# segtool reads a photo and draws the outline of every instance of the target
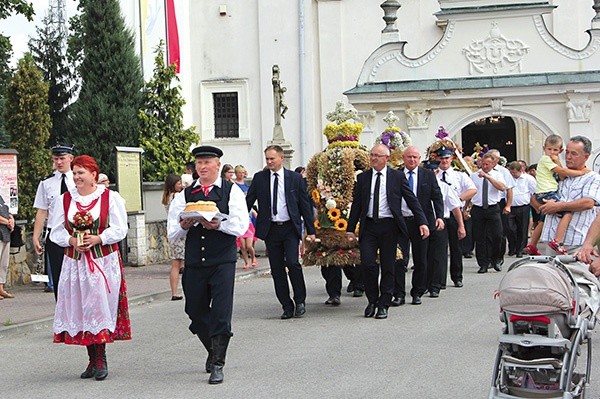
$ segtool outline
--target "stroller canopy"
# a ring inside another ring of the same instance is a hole
[[[573,288],[567,275],[562,271],[547,264],[532,262],[520,266],[508,272],[500,282],[499,293],[499,303],[502,309],[511,313],[528,314],[553,313],[570,311],[573,306]]]

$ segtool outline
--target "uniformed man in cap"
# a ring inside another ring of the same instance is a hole
[[[220,158],[223,154],[221,149],[211,146],[198,146],[192,152],[196,159],[195,164],[199,178],[184,190],[175,196],[170,208],[168,218],[168,239],[186,237],[185,250],[185,267],[182,278],[183,289],[186,301],[185,311],[191,320],[189,328],[193,334],[197,335],[208,352],[205,368],[210,373],[209,384],[217,384],[223,382],[223,368],[229,340],[232,335],[231,326],[235,272],[237,256],[236,238],[246,232],[249,222],[244,193],[238,186],[220,178]],[[181,213],[188,202],[196,202],[201,200],[215,202],[223,218],[216,217],[208,221],[202,217],[180,218]]]
[[[33,207],[38,209],[34,221],[33,238],[34,249],[37,255],[41,255],[43,251],[41,243],[43,230],[47,220],[51,216],[49,213],[52,208],[53,201],[63,193],[74,188],[73,174],[71,170],[71,164],[73,157],[73,146],[67,144],[61,143],[51,147],[53,166],[54,171],[39,183]],[[53,242],[49,238],[50,232],[49,229],[46,233],[45,252],[45,262],[49,279],[48,288],[53,289],[56,300],[58,290],[58,284],[62,267],[64,249]]]

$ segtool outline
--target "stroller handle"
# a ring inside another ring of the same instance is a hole
[[[538,256],[531,256],[526,259],[530,259],[528,260],[547,262],[552,260],[555,259],[564,264],[579,262],[576,256],[572,255],[560,255],[552,256],[540,255]]]

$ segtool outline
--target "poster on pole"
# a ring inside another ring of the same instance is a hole
[[[137,147],[124,147],[116,146],[116,170],[117,190],[124,199],[126,203],[126,208],[127,212],[140,212],[143,208],[142,181],[141,156],[144,150]]]
[[[14,215],[18,213],[18,189],[17,166],[17,151],[13,149],[0,149],[0,194],[4,200],[4,201],[9,207],[9,212]]]

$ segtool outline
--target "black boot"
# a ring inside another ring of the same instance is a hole
[[[211,374],[209,380],[209,384],[218,384],[222,383],[224,378],[223,371],[223,367],[225,363],[226,352],[230,338],[230,336],[226,335],[219,335],[212,337],[213,361]]]
[[[95,379],[99,381],[103,380],[107,377],[108,373],[108,369],[105,348],[107,344],[96,344],[96,368]]]
[[[89,361],[88,365],[86,369],[80,376],[80,378],[84,379],[91,378],[95,376],[96,368],[96,346],[94,345],[86,345]]]
[[[205,365],[205,369],[206,373],[211,373],[212,369],[212,357],[213,353],[212,348],[212,343],[210,338],[207,334],[201,333],[197,334],[197,335],[201,341],[206,350],[207,350],[208,354]]]

